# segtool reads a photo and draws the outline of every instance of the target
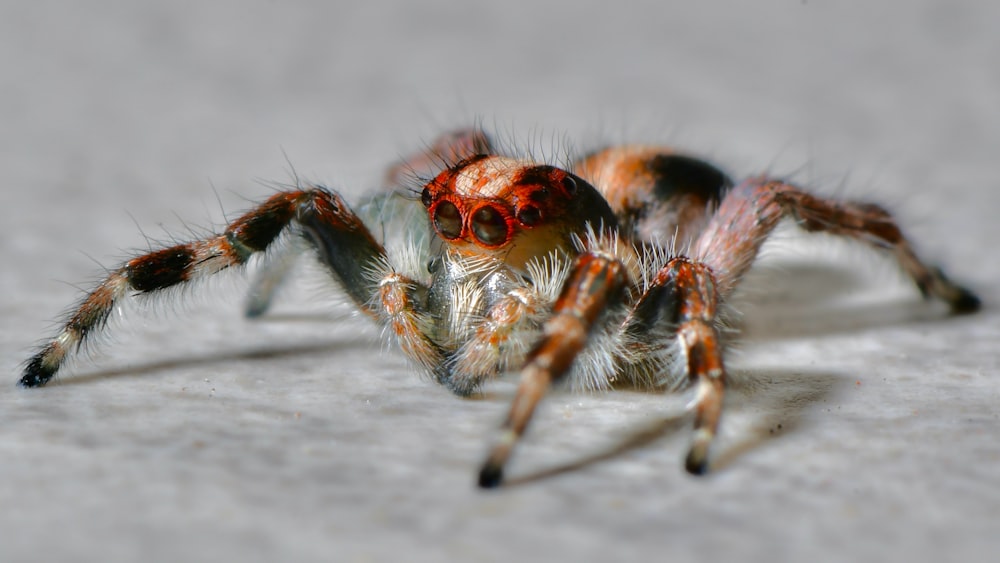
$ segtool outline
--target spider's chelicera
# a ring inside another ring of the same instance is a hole
[[[276,194],[229,225],[222,234],[138,256],[114,270],[70,312],[60,332],[27,361],[20,383],[26,387],[42,387],[87,340],[100,332],[119,301],[133,294],[153,294],[244,263],[290,233],[309,243],[279,246],[286,255],[310,247],[357,307],[384,326],[409,358],[458,395],[470,395],[487,381],[509,370],[520,370],[521,380],[508,415],[478,478],[481,487],[499,485],[503,467],[550,384],[563,379],[576,388],[601,389],[620,384],[664,389],[696,384],[693,434],[685,466],[696,475],[708,470],[708,450],[719,425],[726,376],[720,307],[753,263],[762,244],[782,218],[792,218],[801,228],[853,238],[892,255],[924,295],[945,301],[956,314],[978,309],[977,297],[919,259],[888,212],[874,204],[822,199],[778,178],[754,177],[736,183],[711,164],[658,147],[620,146],[596,151],[561,168],[499,154],[481,131],[462,131],[444,136],[427,150],[389,169],[386,189],[353,211],[336,193],[318,186],[301,186]],[[272,256],[256,285],[248,312],[263,314],[290,261]],[[415,196],[403,180],[408,171],[436,173]]]

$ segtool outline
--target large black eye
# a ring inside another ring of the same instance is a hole
[[[501,244],[507,239],[508,231],[508,227],[504,216],[498,211],[491,207],[487,206],[481,208],[474,213],[471,226],[474,234],[477,239],[485,244],[493,246]]]
[[[448,201],[443,201],[435,208],[433,220],[436,228],[441,235],[449,239],[454,239],[460,236],[462,231],[462,218],[461,214],[455,205]]]
[[[421,194],[421,201],[425,208],[429,208],[432,202],[432,195],[429,188],[425,187]]]

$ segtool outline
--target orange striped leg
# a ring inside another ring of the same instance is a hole
[[[384,258],[384,251],[356,216],[336,194],[321,188],[278,193],[231,224],[222,234],[202,240],[177,245],[134,258],[113,271],[70,312],[60,332],[27,361],[19,383],[26,387],[38,387],[48,382],[71,355],[75,353],[95,334],[105,329],[109,316],[121,299],[133,294],[151,294],[214,274],[229,267],[245,264],[253,255],[263,251],[292,223],[298,223],[307,238],[317,247],[321,258],[359,306],[366,308],[375,284],[365,273],[366,266]]]
[[[712,271],[704,264],[681,257],[670,260],[657,274],[649,287],[633,308],[624,324],[624,331],[637,341],[667,334],[675,334],[685,375],[696,385],[696,396],[692,404],[695,414],[692,442],[685,464],[688,471],[694,474],[704,474],[707,470],[708,449],[717,431],[722,410],[725,382],[725,370],[722,358],[723,348],[716,325],[718,295]]]
[[[441,350],[426,334],[424,328],[430,324],[430,317],[419,303],[416,293],[422,288],[416,281],[394,272],[388,272],[380,282],[375,303],[379,308],[380,317],[385,322],[386,330],[390,331],[405,354],[430,373],[435,373],[439,382],[445,383],[437,371],[444,363],[444,356]]]
[[[385,173],[383,187],[387,193],[405,194],[412,189],[416,180],[433,177],[446,167],[476,154],[492,153],[492,142],[486,134],[476,129],[462,129],[442,134],[424,150],[413,154],[390,166]],[[252,283],[245,306],[245,312],[248,317],[258,317],[264,315],[270,308],[277,290],[283,284],[302,249],[296,246],[283,248],[266,262]],[[421,207],[421,213],[426,213]]]
[[[475,392],[487,378],[496,375],[498,366],[502,371],[514,366],[508,364],[522,359],[536,336],[536,332],[527,330],[545,309],[537,293],[532,288],[517,288],[509,292],[490,307],[469,339],[454,356],[450,377],[445,384],[455,393],[462,396],[468,396]]]
[[[717,211],[695,245],[695,257],[711,266],[717,277],[721,294],[726,295],[732,290],[752,263],[764,241],[782,217],[792,217],[799,226],[810,232],[823,232],[856,239],[875,247],[891,252],[925,297],[935,297],[947,303],[955,314],[977,311],[981,302],[972,292],[950,281],[940,269],[928,265],[920,260],[890,214],[878,205],[860,202],[840,202],[816,197],[791,184],[765,178],[756,178],[741,183],[726,195]]]
[[[553,315],[544,325],[542,338],[528,355],[521,373],[521,380],[507,418],[503,424],[499,437],[479,474],[479,485],[485,488],[498,486],[502,480],[503,468],[515,444],[525,430],[539,402],[552,383],[566,374],[577,355],[586,343],[590,331],[601,312],[618,299],[627,278],[622,264],[613,258],[602,254],[588,253],[578,257],[568,280],[554,306]]]

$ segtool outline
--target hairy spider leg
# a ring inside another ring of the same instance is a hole
[[[298,225],[306,239],[316,248],[321,259],[357,305],[373,316],[380,314],[371,300],[379,282],[367,270],[385,261],[385,251],[337,194],[321,187],[277,193],[230,224],[222,234],[201,240],[177,245],[136,257],[114,270],[70,312],[60,332],[28,360],[19,383],[25,387],[38,387],[47,383],[71,355],[77,352],[91,338],[105,329],[111,313],[121,300],[131,295],[154,294],[216,273],[229,267],[243,265],[254,255],[263,252],[292,225]]]
[[[577,257],[571,274],[553,308],[553,314],[543,325],[542,338],[529,353],[521,373],[521,379],[508,415],[501,428],[500,434],[479,475],[479,486],[484,487],[495,487],[502,481],[503,467],[530,420],[539,402],[552,384],[566,374],[577,355],[586,343],[591,330],[600,315],[610,304],[619,300],[627,279],[624,265],[615,257],[600,252],[584,252]]]
[[[636,303],[623,324],[623,331],[632,335],[632,340],[642,341],[646,335],[675,334],[680,364],[676,365],[696,387],[696,394],[692,404],[695,414],[692,442],[685,465],[689,473],[700,474],[706,473],[708,448],[717,431],[721,413],[725,382],[725,370],[723,362],[723,343],[718,329],[717,308],[719,300],[714,277],[708,266],[683,257],[678,257],[670,260],[656,275],[645,292]]]
[[[789,183],[764,177],[759,177],[742,182],[727,195],[694,246],[694,257],[710,266],[716,279],[721,297],[729,295],[752,264],[765,240],[783,217],[790,217],[806,231],[827,233],[859,240],[875,248],[890,251],[926,298],[935,297],[947,303],[954,313],[969,313],[979,309],[980,301],[971,291],[951,282],[940,269],[929,266],[919,259],[889,212],[876,204],[850,201],[842,202],[816,197]]]
[[[467,396],[479,389],[484,380],[508,369],[519,367],[510,365],[511,358],[522,358],[531,342],[524,333],[534,336],[533,323],[547,310],[544,300],[532,286],[513,288],[491,306],[474,332],[455,355],[448,386],[458,395]]]
[[[366,205],[380,208],[371,210],[371,220],[375,222],[386,220],[382,215],[382,206],[398,204],[398,200],[411,200],[415,184],[425,182],[436,175],[443,169],[474,155],[492,153],[492,142],[488,135],[479,129],[466,128],[444,133],[437,138],[424,150],[411,154],[388,167],[384,176],[382,193],[376,196]],[[270,308],[277,292],[287,278],[298,257],[309,247],[299,244],[291,244],[280,249],[266,260],[252,282],[247,297],[244,309],[246,316],[253,318],[264,315]],[[359,215],[364,216],[365,209],[359,208]],[[372,232],[377,239],[379,232]]]

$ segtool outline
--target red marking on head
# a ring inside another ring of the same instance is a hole
[[[485,249],[497,249],[508,245],[518,234],[545,225],[551,225],[566,219],[568,203],[577,192],[577,183],[572,175],[555,167],[535,164],[497,156],[477,156],[465,160],[440,174],[425,187],[421,195],[421,201],[427,209],[434,229],[444,239],[455,244],[470,243]]]

